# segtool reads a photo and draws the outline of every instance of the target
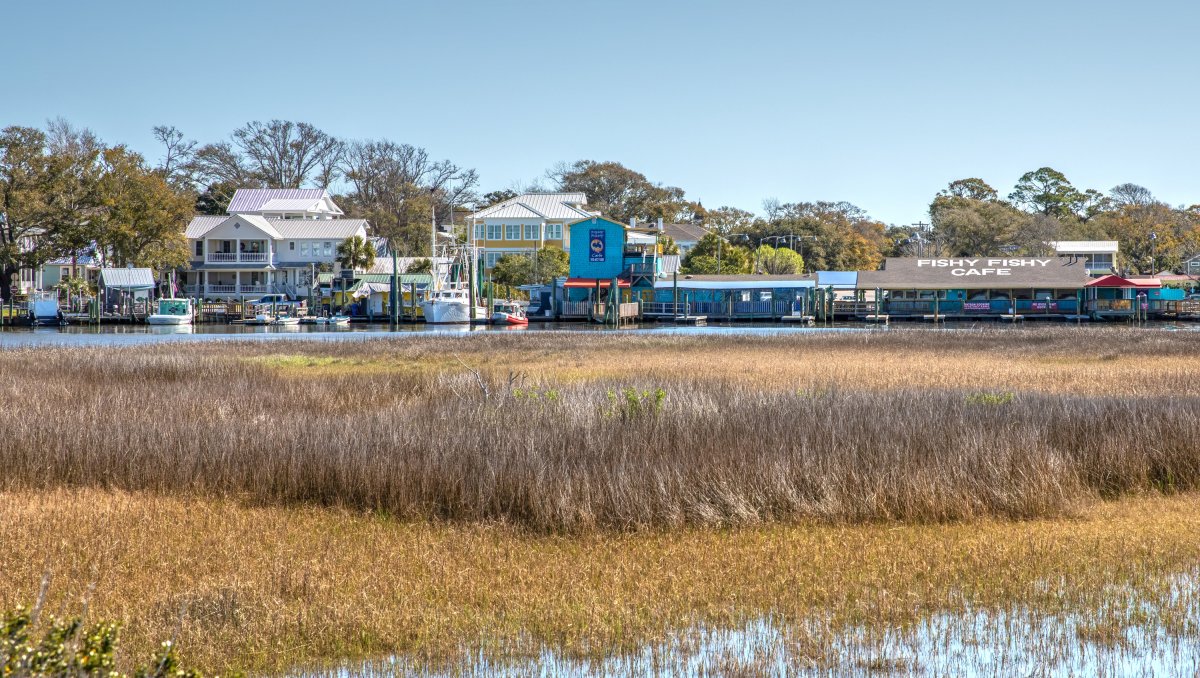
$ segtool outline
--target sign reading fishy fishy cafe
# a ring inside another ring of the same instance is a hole
[[[917,259],[917,268],[948,268],[951,275],[956,276],[1011,276],[1014,268],[1029,268],[1048,267],[1054,259],[1022,258],[954,258],[950,259]]]

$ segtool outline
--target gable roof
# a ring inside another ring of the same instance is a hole
[[[601,220],[628,230],[630,225],[596,214],[593,215],[587,215],[586,217],[572,221],[567,224],[567,228],[586,222],[597,223]]]
[[[236,190],[227,209],[227,213],[232,214],[244,212],[257,212],[262,211],[264,205],[273,200],[295,200],[306,201],[310,204],[330,196],[326,189],[245,189],[241,188]]]
[[[477,219],[525,218],[542,218],[554,220],[567,220],[590,216],[589,212],[580,208],[587,203],[585,194],[581,192],[555,192],[551,193],[526,193],[493,205],[478,212],[473,217]]]
[[[1137,288],[1141,289],[1158,288],[1162,286],[1161,280],[1157,278],[1125,278],[1115,275],[1110,274],[1099,277],[1087,283],[1087,287],[1122,288]]]
[[[704,227],[696,224],[688,223],[671,223],[663,225],[663,233],[669,237],[677,243],[682,242],[697,242],[705,236],[708,232]]]
[[[1068,257],[975,257],[934,259],[912,258],[887,258],[882,269],[874,271],[859,271],[857,277],[857,289],[911,290],[1036,288],[1063,289],[1082,289],[1090,279],[1083,263]]]
[[[138,290],[155,288],[155,283],[153,274],[150,268],[105,268],[100,270],[100,282],[103,287],[115,289],[127,289]]]
[[[365,219],[290,219],[266,218],[251,214],[240,214],[231,216],[213,216],[203,215],[194,217],[185,230],[185,237],[189,239],[198,239],[228,220],[238,218],[248,221],[266,232],[271,233],[274,239],[344,239],[358,233],[360,228],[366,229],[370,227]]]

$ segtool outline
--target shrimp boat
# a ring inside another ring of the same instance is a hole
[[[494,310],[490,319],[492,324],[497,325],[520,326],[527,326],[529,321],[523,308],[520,303],[512,301],[499,301],[494,304]]]
[[[469,286],[465,279],[469,268],[467,254],[468,248],[462,247],[455,250],[445,263],[433,259],[433,282],[425,300],[420,303],[425,323],[448,323],[463,324],[485,319],[489,316],[485,307],[475,304],[471,296]],[[446,270],[438,270],[444,266]]]
[[[190,299],[176,298],[163,298],[158,300],[157,312],[146,317],[147,324],[154,325],[190,325],[193,321],[193,314],[192,303]]]

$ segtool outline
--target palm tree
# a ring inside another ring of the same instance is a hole
[[[343,269],[358,270],[368,270],[374,265],[376,257],[376,250],[374,244],[358,235],[354,235],[341,242],[337,248],[338,262]]]

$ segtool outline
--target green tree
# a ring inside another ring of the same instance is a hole
[[[762,245],[755,251],[755,259],[757,263],[757,269],[763,273],[773,275],[797,274],[803,270],[803,259],[799,253],[787,247],[774,247],[767,245]]]
[[[661,254],[666,255],[677,255],[680,251],[677,243],[669,236],[663,234],[658,236],[658,242],[661,249]]]
[[[504,189],[490,192],[482,196],[480,207],[482,209],[500,203],[518,196],[516,191],[508,189]]]
[[[709,232],[690,249],[681,262],[681,272],[689,274],[741,274],[750,272],[751,256],[746,248],[728,243],[718,234]]]
[[[548,177],[554,181],[560,190],[582,192],[587,196],[589,209],[596,210],[615,221],[626,222],[633,218],[643,222],[650,222],[661,218],[669,223],[692,217],[692,204],[685,201],[683,189],[653,183],[642,174],[615,162],[600,162],[589,160],[581,160],[571,164],[562,164],[548,172]]]
[[[37,269],[55,257],[70,255],[87,247],[93,221],[101,209],[97,197],[99,142],[88,133],[75,130],[61,120],[51,124],[50,134],[34,128],[9,126],[0,133],[0,299],[7,301],[11,296],[9,278],[23,268]]]
[[[980,178],[967,178],[951,182],[939,195],[982,201],[997,201],[999,196],[996,190]]]
[[[104,150],[101,157],[103,173],[99,181],[99,199],[103,209],[92,229],[94,242],[110,256],[112,262],[119,267],[132,264],[160,270],[186,266],[189,254],[183,230],[192,215],[193,201],[191,196],[172,187],[160,173],[146,166],[141,156],[120,146]]]
[[[756,219],[751,212],[728,206],[723,206],[706,212],[704,221],[704,225],[727,237],[752,225]]]
[[[375,264],[376,252],[375,245],[357,234],[344,239],[337,247],[337,260],[342,269],[361,271],[369,270]]]
[[[1086,201],[1086,197],[1071,184],[1062,173],[1047,166],[1022,175],[1009,197],[1014,203],[1030,211],[1061,218],[1075,214]]]
[[[532,254],[513,253],[501,256],[493,267],[491,276],[493,281],[499,284],[511,287],[533,284],[543,284],[555,278],[567,275],[569,264],[569,256],[564,252],[556,248],[543,248]]]
[[[207,189],[197,196],[194,207],[195,212],[200,215],[221,216],[227,214],[227,209],[238,186],[231,182],[218,182],[208,185]]]
[[[411,274],[427,274],[432,272],[432,260],[428,258],[421,258],[414,261],[405,269],[404,273]]]

